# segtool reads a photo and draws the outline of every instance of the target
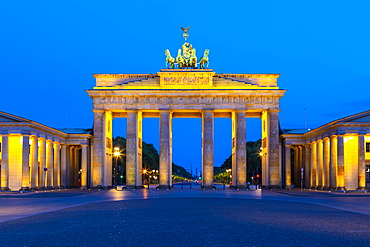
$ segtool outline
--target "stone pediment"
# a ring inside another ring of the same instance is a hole
[[[370,123],[370,110],[368,111],[367,111],[353,115],[338,120],[338,123],[342,122],[346,122],[346,123],[350,122],[359,123]]]
[[[26,122],[30,122],[30,120],[26,119],[10,114],[4,112],[0,112],[0,122]]]

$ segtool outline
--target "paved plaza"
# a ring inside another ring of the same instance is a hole
[[[131,191],[101,190],[80,190],[76,189],[57,191],[18,193],[0,193],[0,246],[149,246],[317,246],[332,246],[336,245],[357,246],[369,245],[370,237],[370,195],[363,193],[353,193],[323,192],[292,190],[276,190],[238,191],[227,189],[220,189],[213,191],[205,191],[197,189],[182,189],[178,188],[168,191],[157,191],[153,189],[147,189]]]

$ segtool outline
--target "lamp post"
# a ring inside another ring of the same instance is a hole
[[[143,175],[144,185],[147,180],[148,170],[147,169],[143,169]],[[148,188],[149,190],[149,185],[150,183],[148,178],[148,180]]]
[[[114,147],[114,151],[113,154],[116,159],[115,164],[115,166],[113,170],[114,171],[114,175],[113,178],[114,180],[113,183],[115,187],[117,185],[116,176],[116,171],[118,164],[118,159],[121,155],[120,148],[118,147]],[[122,180],[121,183],[122,185]],[[122,179],[121,177],[120,179]]]

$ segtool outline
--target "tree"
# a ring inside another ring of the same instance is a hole
[[[153,144],[142,142],[142,146],[143,150],[142,155],[142,165],[143,169],[155,170],[159,170],[159,154]],[[113,139],[114,147],[119,147],[121,151],[122,156],[118,161],[118,168],[123,170],[120,171],[124,171],[124,177],[125,179],[126,161],[126,139],[123,137],[117,136],[117,137]],[[191,178],[191,174],[190,173],[186,171],[186,169],[173,163],[172,164],[172,174],[181,177]]]
[[[261,172],[261,159],[259,155],[260,151],[261,143],[261,139],[260,139],[256,141],[249,141],[246,143],[247,159],[247,174],[249,180],[253,173],[256,175],[258,171],[259,175]],[[232,156],[230,155],[224,162],[221,166],[221,171],[225,171],[227,169],[231,169],[232,167]]]

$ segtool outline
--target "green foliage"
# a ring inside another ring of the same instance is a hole
[[[249,141],[246,143],[247,159],[247,168],[248,178],[250,178],[252,174],[253,173],[257,174],[257,170],[260,175],[261,173],[261,159],[259,156],[261,144],[261,139],[260,139],[256,141]],[[227,169],[231,169],[232,167],[232,156],[230,155],[224,162],[221,166],[221,171],[225,171]]]
[[[230,183],[231,179],[230,177],[231,173],[229,172],[223,172],[221,173],[220,173],[214,176],[214,178],[215,182],[222,183]]]
[[[142,142],[143,151],[142,156],[142,167],[151,170],[159,170],[159,154],[153,144]],[[117,136],[117,137],[113,139],[113,143],[114,147],[119,147],[121,151],[121,157],[117,160],[118,165],[116,165],[125,171],[125,170],[126,164],[126,138],[122,137]],[[186,171],[186,169],[173,163],[172,164],[172,173],[177,176],[189,178],[192,177],[190,173]],[[112,161],[115,162],[115,159]]]

